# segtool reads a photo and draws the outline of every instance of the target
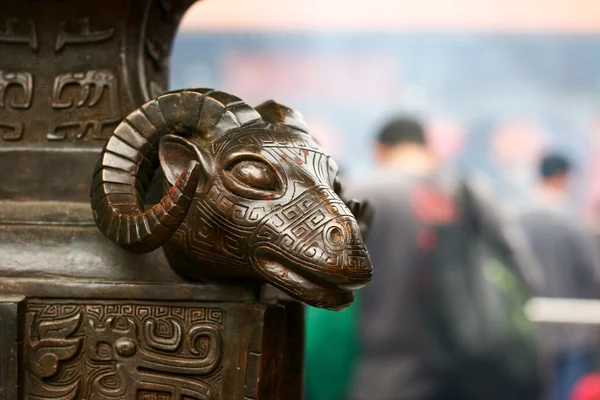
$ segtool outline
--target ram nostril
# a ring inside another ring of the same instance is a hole
[[[341,228],[337,226],[331,226],[326,230],[325,235],[326,241],[330,244],[336,247],[345,246],[345,235]]]
[[[342,243],[344,239],[343,232],[337,227],[333,227],[328,231],[329,239],[332,243],[337,245]]]

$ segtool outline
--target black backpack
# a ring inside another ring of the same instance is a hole
[[[485,213],[490,212],[478,200],[476,191],[464,180],[459,184],[456,197],[457,215],[455,221],[430,227],[435,238],[435,244],[426,251],[424,263],[427,272],[426,295],[424,299],[426,323],[434,343],[431,353],[432,368],[442,379],[442,391],[453,394],[452,398],[463,400],[535,400],[539,398],[541,388],[534,326],[524,314],[524,305],[531,295],[520,273],[523,267],[497,228],[489,225]]]

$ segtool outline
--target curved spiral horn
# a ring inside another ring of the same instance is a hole
[[[159,139],[166,134],[174,134],[187,137],[201,137],[209,140],[233,129],[260,121],[261,117],[255,110],[236,97],[226,93],[207,89],[193,89],[167,93],[147,103],[130,114],[115,130],[103,150],[95,171],[90,193],[94,219],[102,233],[119,246],[131,252],[142,253],[153,251],[164,244],[179,227],[183,221],[190,205],[200,178],[200,164],[193,160],[158,204],[145,211],[143,206],[146,191],[155,172],[159,165],[158,154]]]

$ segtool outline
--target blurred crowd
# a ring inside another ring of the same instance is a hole
[[[269,6],[235,4],[241,19],[233,19],[229,2],[198,2],[195,16],[179,36],[172,55],[171,83],[172,87],[214,87],[236,94],[255,105],[271,97],[303,112],[312,134],[342,167],[345,198],[367,199],[375,208],[374,221],[366,238],[375,270],[371,284],[355,293],[355,304],[340,312],[306,308],[306,400],[587,400],[600,399],[599,331],[592,324],[536,319],[524,311],[539,299],[591,300],[600,296],[596,236],[590,229],[600,227],[600,124],[597,93],[600,88],[600,35],[582,30],[586,21],[595,28],[598,8],[593,2],[554,1],[550,2],[485,0],[461,4],[438,0],[419,2],[391,1],[289,1],[284,14],[276,0],[256,0]],[[382,117],[397,110],[405,110],[405,114]]]
[[[460,164],[442,157],[424,122],[413,116],[401,115],[386,122],[373,136],[373,154],[378,165],[365,179],[346,181],[345,196],[368,200],[375,208],[375,217],[366,239],[375,270],[371,284],[356,293],[356,301],[350,308],[338,313],[307,307],[306,370],[306,400],[600,400],[599,357],[600,332],[589,323],[570,324],[549,321],[534,324],[524,310],[530,298],[593,299],[600,297],[600,255],[595,234],[591,231],[574,199],[581,166],[577,160],[562,152],[547,148],[533,159],[535,175],[512,180],[529,186],[518,197],[505,187],[495,188],[490,182],[490,171],[461,169]],[[502,155],[507,158],[516,157],[528,146],[526,135],[516,135],[515,142]]]

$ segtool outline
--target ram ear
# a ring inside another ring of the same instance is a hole
[[[266,123],[277,124],[286,126],[308,133],[308,128],[302,115],[297,111],[273,100],[269,100],[257,106],[255,109]]]
[[[207,159],[198,148],[198,147],[186,139],[182,137],[174,135],[166,135],[160,139],[158,152],[160,163],[166,179],[172,187],[174,186],[183,173],[189,169],[191,164],[195,162],[200,164],[200,168],[199,186],[206,182],[208,172],[211,168]]]

